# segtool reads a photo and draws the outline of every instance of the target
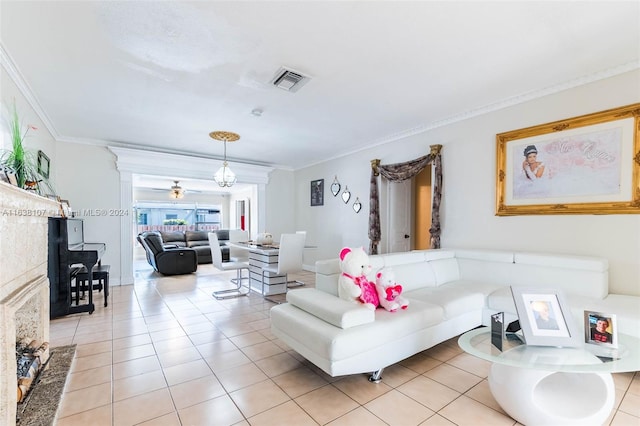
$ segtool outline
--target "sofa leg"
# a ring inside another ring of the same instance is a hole
[[[382,379],[382,373],[384,369],[385,368],[382,368],[372,373],[368,380],[373,383],[380,383]]]

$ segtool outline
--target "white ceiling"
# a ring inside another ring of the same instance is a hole
[[[229,159],[295,169],[420,132],[433,127],[638,67],[640,56],[640,5],[638,1],[566,2],[398,1],[197,1],[193,2],[103,1],[1,1],[0,6],[0,51],[27,85],[57,140],[104,144],[220,158],[224,147],[207,136],[213,129],[239,132],[241,140],[227,146]],[[269,84],[280,66],[288,66],[313,78],[297,92],[288,93]],[[261,117],[250,114],[255,107],[264,111]]]

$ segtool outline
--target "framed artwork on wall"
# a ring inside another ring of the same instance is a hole
[[[37,156],[37,169],[38,173],[46,179],[50,178],[49,177],[50,171],[50,159],[43,151],[39,150]]]
[[[552,214],[603,214],[640,213],[640,103],[628,106],[498,134],[497,140],[496,203],[496,216]]]
[[[324,179],[319,179],[311,181],[310,186],[310,206],[322,206],[324,203]]]

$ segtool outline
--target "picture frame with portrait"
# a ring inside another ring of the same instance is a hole
[[[616,315],[614,314],[590,311],[584,311],[584,319],[585,343],[597,345],[612,348],[618,348],[617,324]]]
[[[563,214],[638,214],[640,199],[640,163],[637,159],[637,154],[640,150],[640,103],[496,134],[497,154],[496,183],[496,216]]]
[[[511,290],[525,341],[527,345],[541,346],[576,347],[582,345],[581,334],[572,318],[570,310],[560,289],[546,289],[512,286]]]

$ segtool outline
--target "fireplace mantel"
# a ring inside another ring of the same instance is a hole
[[[58,203],[0,181],[0,421],[1,425],[15,425],[16,420],[17,388],[15,345],[17,337],[29,337],[43,342],[49,340],[49,282],[47,276],[47,217],[58,215]],[[27,336],[21,336],[24,332]]]

